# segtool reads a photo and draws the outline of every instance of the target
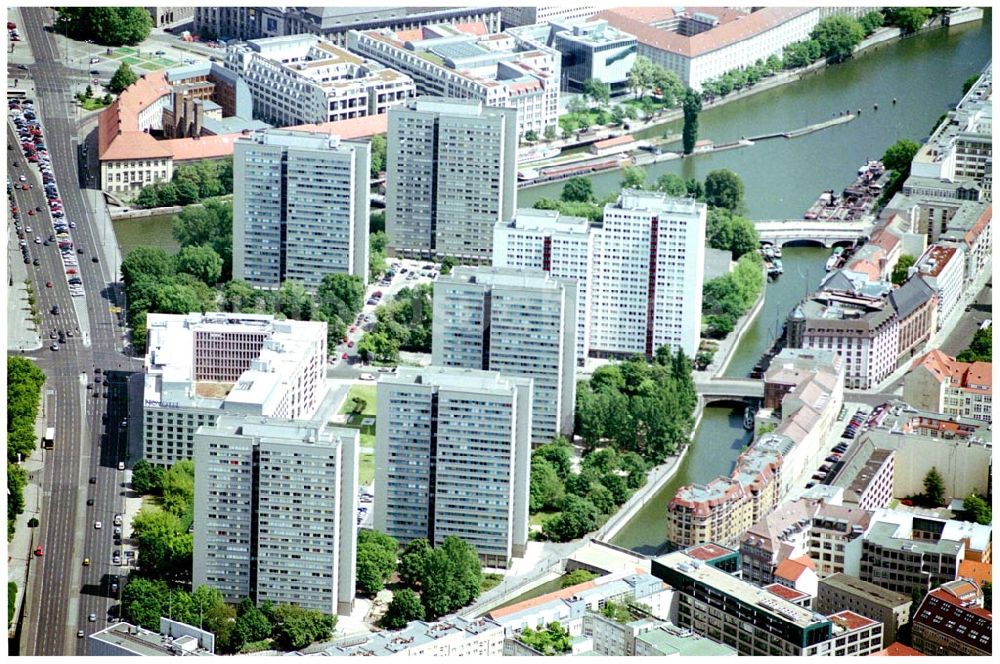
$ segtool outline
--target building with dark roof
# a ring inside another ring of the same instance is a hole
[[[843,609],[847,609],[876,620],[883,624],[884,643],[890,643],[895,641],[898,630],[909,621],[909,613],[912,602],[910,595],[892,591],[843,573],[837,573],[819,580],[815,609],[823,614]]]
[[[983,608],[983,592],[979,585],[966,579],[959,579],[945,584],[927,593],[913,619],[912,637],[914,648],[927,655],[940,656],[992,656],[992,613]]]
[[[936,292],[923,278],[911,278],[890,293],[888,298],[898,320],[898,333],[897,368],[910,359],[930,338],[937,326],[937,311],[938,297]]]

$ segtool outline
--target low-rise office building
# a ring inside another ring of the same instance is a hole
[[[432,657],[499,657],[503,655],[504,631],[502,627],[488,618],[469,619],[454,616],[444,620],[435,622],[413,621],[400,631],[384,631],[357,638],[361,642],[340,646],[332,646],[317,654],[329,656],[409,656]]]
[[[410,76],[386,68],[379,63],[359,57],[314,35],[295,35],[248,41],[229,46],[225,58],[226,66],[237,73],[249,85],[253,98],[254,117],[277,126],[330,122],[386,113],[415,95],[416,87]]]
[[[309,420],[318,409],[326,392],[325,383],[327,323],[275,319],[270,315],[213,312],[204,314],[148,314],[147,319],[147,350],[144,367],[143,422],[143,458],[152,464],[166,467],[195,456],[195,435],[200,426],[213,424],[223,414],[244,414],[287,419]]]
[[[329,134],[270,129],[241,139],[235,143],[233,163],[233,276],[257,288],[276,290],[287,280],[296,281],[314,293],[328,273],[354,275],[367,284],[369,269],[369,183],[371,152],[368,142],[343,141]]]
[[[435,547],[451,534],[461,538],[475,548],[486,566],[506,567],[512,557],[522,557],[527,543],[532,407],[532,379],[479,370],[439,367],[419,368],[399,367],[396,373],[382,375],[377,386],[377,410],[374,527],[404,543],[426,537]]]
[[[992,410],[992,364],[988,362],[960,362],[938,350],[933,350],[918,359],[903,380],[903,401],[917,409],[991,422]]]
[[[873,512],[870,525],[862,540],[859,578],[887,589],[906,594],[916,590],[927,591],[936,585],[956,580],[960,563],[967,558],[984,562],[991,561],[991,527],[972,523],[948,520],[897,510],[881,509]]]
[[[87,655],[93,657],[130,656],[214,656],[215,635],[210,632],[179,622],[161,616],[159,633],[125,622],[118,622],[87,636]]]
[[[572,282],[556,279],[541,271],[518,270],[509,268],[458,266],[450,274],[440,276],[434,283],[432,357],[432,364],[436,366],[480,369],[533,379],[532,438],[534,443],[546,444],[560,434],[571,435],[573,430],[575,399],[575,286]]]
[[[195,587],[207,585],[220,591],[227,602],[236,603],[249,596],[257,603],[294,604],[328,614],[350,614],[356,590],[356,523],[359,430],[329,426],[339,404],[332,390],[312,421],[282,419],[248,415],[224,415],[196,432],[193,580]]]
[[[966,579],[959,579],[932,590],[925,596],[913,619],[912,635],[913,647],[926,655],[939,656],[992,656],[992,613],[983,608],[983,592],[979,585]]]
[[[678,551],[652,560],[652,573],[671,585],[679,596],[678,625],[734,648],[742,656],[861,656],[882,650],[882,624],[849,611],[842,611],[828,617],[791,602]]]
[[[944,325],[961,298],[965,271],[964,249],[960,246],[944,246],[935,244],[930,246],[911,269],[911,278],[917,274],[936,292],[938,308],[936,316],[938,330]]]
[[[559,113],[560,54],[549,46],[539,45],[523,48],[508,34],[491,34],[482,22],[451,25],[440,24],[407,31],[394,31],[389,29],[349,32],[347,46],[352,52],[377,61],[412,78],[420,95],[476,100],[486,106],[513,108],[517,110],[515,135],[520,136],[529,130],[541,135],[547,127],[556,126]]]
[[[846,609],[883,623],[884,644],[893,643],[900,628],[908,623],[912,599],[911,595],[892,591],[843,573],[837,573],[819,580],[817,597],[815,607],[818,612],[828,614],[839,610]]]

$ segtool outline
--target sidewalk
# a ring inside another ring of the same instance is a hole
[[[13,224],[8,225],[8,248],[7,263],[10,269],[7,288],[8,289],[6,322],[7,326],[7,350],[12,351],[33,351],[42,348],[42,341],[31,315],[31,308],[28,301],[27,288],[24,283],[30,277],[18,249],[18,239],[14,232]],[[37,295],[39,286],[44,289],[44,283],[40,284],[32,280],[32,287]]]

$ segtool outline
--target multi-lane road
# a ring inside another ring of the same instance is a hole
[[[114,276],[100,244],[101,237],[79,187],[76,149],[77,119],[67,82],[81,73],[63,67],[52,37],[43,27],[52,23],[52,11],[43,7],[20,8],[22,29],[36,61],[19,74],[34,81],[35,101],[67,220],[78,224],[71,232],[74,244],[84,249],[78,269],[87,295],[75,304],[68,290],[58,247],[30,244],[32,256],[40,258],[41,266],[29,268],[42,314],[41,332],[46,343],[37,354],[39,366],[47,373],[49,426],[56,426],[55,449],[43,452],[41,523],[35,541],[45,547],[45,555],[34,564],[26,594],[21,643],[21,655],[81,655],[86,653],[86,640],[76,637],[79,629],[88,634],[107,625],[109,610],[119,603],[110,590],[111,574],[123,575],[124,569],[111,565],[113,517],[123,510],[126,473],[117,470],[118,461],[125,459],[125,433],[120,426],[126,408],[124,382],[127,372],[137,370],[137,362],[122,355],[121,330],[111,308],[115,303]],[[8,140],[14,144],[7,161],[21,161],[20,167],[8,169],[14,179],[24,173],[36,187],[14,193],[24,221],[45,239],[53,232],[37,169],[27,165],[8,126]],[[90,331],[87,339],[78,333],[57,351],[49,350],[48,332],[53,329],[73,330]],[[95,367],[102,368],[102,385],[87,389],[87,383],[95,381]],[[28,218],[25,211],[41,205],[43,213]],[[60,305],[60,315],[50,314],[53,303]],[[101,521],[105,528],[95,530],[94,521]],[[83,566],[84,558],[91,558],[92,565]],[[77,321],[77,312],[86,319]]]

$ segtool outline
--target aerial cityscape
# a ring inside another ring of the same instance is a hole
[[[992,656],[992,11],[991,7],[576,5],[545,6],[7,7],[7,480],[8,654],[15,656]]]

